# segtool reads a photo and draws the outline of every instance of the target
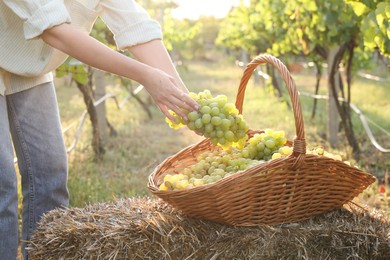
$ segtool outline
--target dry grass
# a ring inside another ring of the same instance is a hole
[[[100,203],[81,208],[59,209],[46,214],[33,238],[29,251],[33,259],[176,259],[390,259],[390,221],[377,212],[373,211],[369,212],[353,205],[321,215],[310,220],[286,225],[251,227],[237,227],[221,225],[211,222],[188,218],[161,201],[147,198],[121,199],[112,203]]]

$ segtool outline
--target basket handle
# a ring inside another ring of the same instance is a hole
[[[306,152],[306,145],[305,138],[304,125],[301,106],[299,98],[299,94],[296,87],[295,83],[286,67],[280,60],[273,56],[268,54],[261,54],[254,58],[246,67],[243,73],[236,98],[236,102],[235,104],[240,113],[242,113],[243,101],[247,84],[253,72],[257,66],[264,63],[268,63],[274,66],[281,74],[283,79],[286,84],[291,99],[295,122],[296,132],[296,137],[293,143],[293,152],[292,156],[298,157],[294,164],[292,168],[296,169],[300,167],[304,160]]]

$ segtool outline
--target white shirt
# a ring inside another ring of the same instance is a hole
[[[123,49],[130,46],[156,39],[162,39],[161,27],[156,21],[151,19],[147,12],[133,0],[0,0],[0,95],[15,93],[52,80],[53,76],[51,72],[64,62],[68,56],[43,42],[39,37],[44,30],[63,23],[70,23],[89,34],[98,16],[102,18],[114,35],[118,49]]]

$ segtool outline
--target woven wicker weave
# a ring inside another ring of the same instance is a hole
[[[157,196],[189,216],[237,226],[252,226],[264,224],[269,225],[302,221],[311,217],[340,207],[362,192],[365,188],[375,181],[375,177],[345,163],[321,156],[306,154],[305,134],[302,113],[297,89],[289,72],[281,61],[270,55],[260,55],[250,62],[244,72],[241,80],[236,100],[236,106],[242,114],[243,100],[247,83],[257,65],[265,63],[271,64],[279,70],[287,86],[292,103],[296,129],[296,137],[293,142],[288,141],[288,145],[293,146],[293,154],[285,158],[275,159],[222,179],[213,184],[209,184],[185,190],[161,191],[157,188],[166,174],[179,173],[185,168],[196,162],[196,157],[203,152],[217,149],[207,139],[186,148],[176,154],[165,159],[149,176],[148,188]],[[250,137],[262,130],[249,130],[248,133]]]

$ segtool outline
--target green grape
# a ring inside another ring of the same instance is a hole
[[[211,133],[214,129],[214,126],[211,124],[206,124],[205,127],[205,132]],[[211,122],[211,119],[210,120]]]
[[[188,124],[188,128],[191,130],[195,130],[196,128],[195,123],[193,122],[189,122]]]
[[[188,118],[190,121],[194,121],[199,118],[199,116],[198,112],[194,111],[193,111],[189,113],[188,114]]]
[[[201,118],[197,118],[199,119],[196,119],[194,123],[196,128],[199,129],[203,127],[203,123]]]
[[[263,151],[265,147],[265,143],[261,142],[260,142],[256,145],[256,149],[261,152],[262,151]]]
[[[273,139],[269,139],[265,141],[265,143],[266,147],[270,149],[274,148],[276,144],[274,139],[272,138]]]
[[[204,176],[200,173],[202,172],[203,174],[203,170],[201,172],[197,173],[196,173],[192,176],[194,176],[194,178],[198,179],[202,179],[203,177]]]
[[[284,147],[279,148],[279,153],[283,155],[283,156],[287,156],[292,154],[292,147],[286,146],[282,146]]]
[[[227,101],[227,99],[225,95],[217,95],[215,99],[216,99],[218,103],[218,101],[223,101],[225,104]],[[222,106],[224,105],[223,103]]]
[[[211,166],[216,167],[214,168],[218,167],[219,163],[215,160],[215,157],[211,163]]]
[[[183,174],[189,177],[191,176],[193,172],[192,171],[191,169],[187,168],[186,167],[183,171]]]
[[[227,140],[223,137],[221,137],[218,139],[218,143],[222,145],[223,145],[227,144]]]
[[[216,130],[216,137],[220,138],[224,136],[224,132],[221,130]]]
[[[218,166],[218,169],[222,169],[225,170],[226,169],[226,165],[224,163],[220,163]]]
[[[226,119],[226,118],[225,114],[221,113],[220,112],[218,116],[223,120],[224,119]]]
[[[209,177],[213,179],[213,182],[217,182],[218,180],[222,179],[222,176],[218,175],[214,175],[214,176]]]
[[[217,107],[212,107],[210,114],[213,116],[219,116],[220,112],[219,108]]]
[[[234,104],[230,103],[226,103],[224,106],[224,109],[229,113],[236,115],[238,115],[238,111]]]
[[[225,163],[229,162],[230,158],[228,155],[222,155],[222,162]]]
[[[202,119],[202,123],[206,125],[206,124],[210,123],[211,119],[211,115],[208,113],[204,114],[203,113]]]
[[[204,106],[200,108],[199,111],[203,114],[210,114],[211,112],[211,108],[208,106]]]
[[[246,148],[244,148],[241,153],[241,156],[244,158],[249,158],[249,150]]]
[[[240,139],[245,137],[246,136],[245,132],[241,130],[237,130],[236,132],[236,136]]]
[[[200,186],[204,184],[204,182],[202,178],[196,178],[193,182],[194,186]]]
[[[213,116],[211,119],[211,123],[215,126],[217,126],[221,124],[222,123],[222,119],[218,116]]]
[[[273,154],[271,158],[274,159],[282,158],[282,154],[277,152]]]
[[[233,123],[230,128],[230,130],[233,130],[231,131],[236,132],[238,129],[238,127],[236,123]]]
[[[220,155],[218,153],[216,157],[215,155],[214,162],[215,162],[219,164],[222,163],[222,159]]]
[[[215,170],[213,174],[218,175],[220,175],[222,178],[225,174],[225,171],[222,169],[219,168]]]
[[[264,155],[267,156],[272,154],[272,150],[267,147],[265,147],[263,153],[264,151]]]
[[[224,136],[228,142],[229,140],[231,143],[234,139],[234,133],[231,131],[229,130],[225,132]]]
[[[225,170],[227,172],[233,172],[234,171],[234,167],[232,166],[227,166]]]
[[[279,136],[281,137],[277,137],[276,140],[277,144],[280,145],[284,145],[287,141],[286,137],[284,136]]]
[[[222,129],[227,130],[228,130],[231,125],[231,121],[228,119],[224,118],[223,120],[222,118],[222,124],[221,122]]]
[[[208,169],[208,174],[211,175],[216,169],[216,167],[214,166],[210,166]]]
[[[218,107],[218,103],[216,102],[212,102],[208,105],[212,108],[215,107]]]
[[[258,142],[259,144],[260,138],[259,140],[259,135],[255,135],[255,136],[249,139],[248,143],[252,146],[255,146]]]

